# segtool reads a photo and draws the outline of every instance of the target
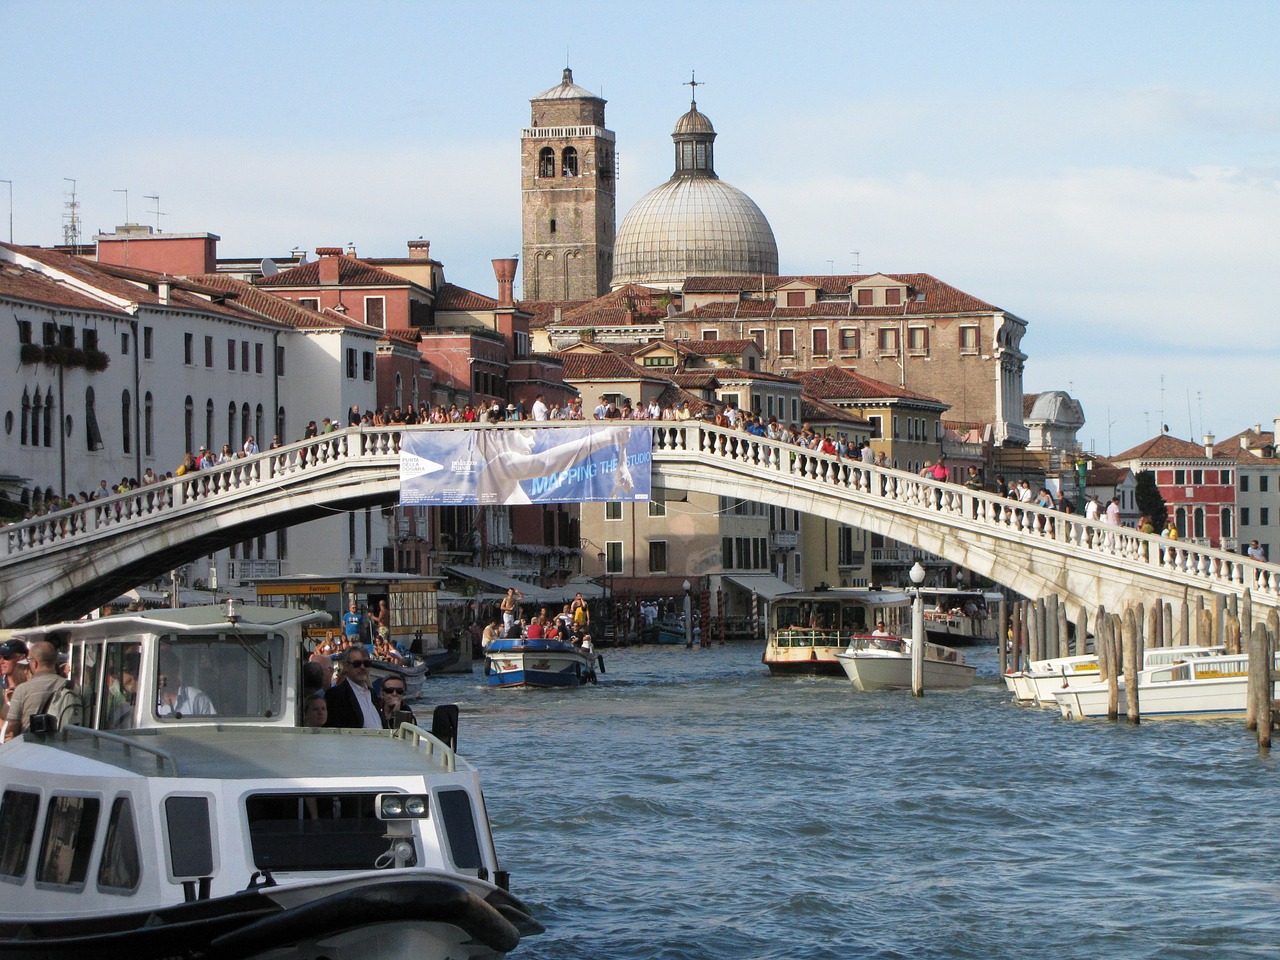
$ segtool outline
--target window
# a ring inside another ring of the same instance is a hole
[[[722,537],[722,556],[721,561],[723,570],[733,570],[733,538],[729,537]]]
[[[605,546],[606,557],[605,566],[605,572],[609,574],[621,574],[623,571],[623,545],[621,541],[606,541]]]
[[[740,395],[737,393],[721,393],[719,396],[719,401],[724,404],[731,405],[737,408],[740,404]]]
[[[114,800],[109,818],[97,880],[98,886],[106,892],[128,893],[137,889],[141,876],[141,860],[135,824],[130,801],[127,795],[121,795]]]
[[[622,501],[614,501],[607,501],[605,504],[605,521],[619,521],[623,519]]]
[[[143,358],[146,360],[153,360],[153,328],[149,327],[143,327]]]
[[[358,372],[358,351],[354,348],[347,348],[346,353],[346,377],[353,380],[357,378]]]
[[[131,453],[132,440],[131,423],[132,419],[131,398],[129,391],[125,390],[122,394],[121,406],[122,428],[122,445],[124,454]]]
[[[374,353],[370,351],[364,351],[362,354],[362,376],[364,381],[373,382],[375,378],[375,374]]]
[[[450,858],[458,870],[475,870],[483,866],[479,839],[470,797],[466,790],[454,788],[439,791],[437,798],[448,844]]]
[[[874,302],[873,297],[875,292],[871,289],[859,289],[857,292],[857,306],[872,306]]]
[[[1259,507],[1259,524],[1263,526],[1269,525],[1269,507]]]
[[[376,815],[376,793],[331,793],[317,790],[307,793],[249,795],[245,805],[254,866],[262,870],[364,870],[386,850],[385,825]]]
[[[1193,509],[1192,515],[1194,528],[1194,538],[1205,538],[1205,510],[1201,507],[1197,507]]]
[[[1268,492],[1269,486],[1269,477],[1266,475],[1259,475],[1258,492],[1264,493]]]
[[[126,356],[129,354],[129,336],[127,332],[121,334],[121,355]]]
[[[285,377],[285,347],[282,345],[277,345],[276,354],[277,377]]]
[[[667,541],[650,540],[649,545],[649,554],[648,569],[650,574],[659,574],[667,572]]]
[[[786,307],[804,307],[806,304],[806,296],[804,291],[786,291]]]
[[[829,355],[828,342],[828,335],[829,331],[825,328],[813,328],[811,332],[812,340],[812,352],[814,356],[825,357]]]
[[[1192,484],[1196,486],[1200,486],[1204,484],[1204,470],[1197,469],[1192,471]]]
[[[959,331],[960,343],[960,351],[962,355],[977,355],[979,350],[980,329],[976,326],[962,326]]]
[[[144,415],[143,419],[144,441],[144,455],[149,456],[154,456],[154,403],[152,393],[146,392],[144,400]]]
[[[264,369],[264,347],[262,343],[255,343],[254,348],[254,363],[255,373],[261,375]]]
[[[214,339],[211,335],[204,338],[205,368],[212,368],[214,364]]]
[[[884,300],[886,305],[900,305],[902,302],[902,291],[897,288],[886,288],[884,291]]]
[[[1225,470],[1220,472],[1219,479],[1220,484],[1230,486],[1232,483],[1232,475],[1230,470]]]
[[[925,327],[910,327],[908,330],[908,350],[911,355],[919,356],[928,354],[929,338],[929,330]]]
[[[1246,527],[1250,525],[1250,507],[1240,507],[1240,523],[1242,527]]]
[[[1180,469],[1174,471],[1174,485],[1185,485],[1186,481],[1186,471]]]
[[[184,436],[185,450],[190,451],[195,450],[194,421],[194,406],[192,396],[187,396],[185,400],[184,409]]]
[[[658,355],[656,356],[647,356],[643,358],[643,366],[648,367],[669,367],[674,366],[674,357],[667,355]]]
[[[240,369],[244,372],[248,372],[250,368],[250,345],[248,341],[241,341],[241,362]]]
[[[778,347],[780,355],[786,357],[794,356],[794,330],[789,328],[778,329]]]
[[[748,337],[754,340],[762,355],[766,353],[766,346],[765,331],[762,329],[753,329],[748,331]]]
[[[227,339],[227,367],[230,372],[236,370],[236,341],[233,339]]]
[[[870,438],[881,438],[883,435],[883,429],[882,416],[878,415],[867,416],[868,423],[870,424]]]
[[[538,172],[537,176],[544,178],[555,177],[555,151],[550,147],[543,147],[540,151],[539,155]]]
[[[880,327],[877,334],[878,340],[878,350],[881,355],[896,356],[898,352],[899,332],[897,327]]]
[[[320,307],[320,302],[318,298],[299,298],[298,302],[300,306],[316,311],[319,311]]]
[[[562,153],[562,175],[566,177],[574,177],[578,176],[578,157],[576,149],[571,146],[565,147]]]
[[[96,451],[104,448],[103,438],[96,420],[95,399],[93,388],[88,386],[85,397],[85,417],[87,450]]]
[[[15,790],[6,790],[0,803],[0,876],[21,878],[25,876],[34,837],[35,827],[39,809],[39,794]]]
[[[214,872],[214,854],[210,818],[210,802],[208,797],[198,796],[170,796],[165,799],[164,805],[171,873],[174,878],[197,878],[209,876]]]
[[[48,806],[39,862],[37,867],[36,882],[61,886],[82,886],[85,881],[99,814],[100,801],[96,798],[76,796],[53,796]]]
[[[1226,538],[1233,537],[1232,512],[1230,508],[1223,508],[1221,511],[1221,518],[1220,522],[1221,530],[1221,537]]]
[[[194,365],[194,335],[188,332],[184,334],[184,365]]]
[[[662,489],[653,489],[651,498],[648,502],[648,516],[653,517],[665,517],[667,514],[666,491]]]
[[[554,235],[557,231],[557,226],[556,221],[553,217],[549,222],[549,233]]]
[[[365,297],[365,323],[380,328],[385,328],[385,297]]]
[[[856,328],[841,328],[839,332],[840,344],[840,352],[845,353],[856,355],[860,352],[860,330]]]
[[[18,320],[19,344],[31,344],[33,332],[32,322],[25,320]]]
[[[718,340],[718,330],[711,329],[709,330],[703,330],[701,338],[703,342],[714,342]]]

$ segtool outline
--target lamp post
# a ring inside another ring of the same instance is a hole
[[[924,693],[923,673],[925,638],[923,604],[921,588],[927,574],[921,563],[917,560],[910,569],[909,576],[912,583],[914,596],[912,611],[912,652],[911,679],[913,696],[920,697]]]
[[[686,645],[687,649],[692,649],[693,643],[692,613],[691,604],[691,585],[690,581],[686,579],[682,585],[684,593],[684,602],[683,609],[686,638]]]

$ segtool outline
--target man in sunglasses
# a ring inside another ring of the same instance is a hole
[[[416,719],[410,708],[405,705],[406,688],[404,680],[397,676],[391,676],[382,681],[378,691],[381,697],[384,726],[388,729],[398,729],[401,723],[416,723]]]
[[[342,666],[343,679],[331,687],[325,694],[328,710],[327,727],[383,729],[383,706],[380,698],[372,690],[370,679],[370,659],[366,649],[358,645],[349,648]]]

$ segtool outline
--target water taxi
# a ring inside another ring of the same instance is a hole
[[[807,675],[844,676],[844,670],[836,656],[847,648],[850,637],[869,635],[880,622],[891,635],[909,632],[912,599],[905,593],[872,589],[833,588],[826,590],[790,593],[776,599],[771,605],[769,630],[762,661],[774,675]]]
[[[928,641],[949,646],[964,646],[994,644],[998,642],[999,623],[998,612],[1002,595],[998,592],[959,588],[931,587],[920,587],[924,607],[925,633]]]
[[[910,638],[871,635],[854,637],[846,650],[836,655],[838,661],[856,690],[867,691],[911,689],[912,683],[912,642]],[[925,689],[966,689],[972,685],[977,668],[967,664],[961,651],[926,641],[923,653],[923,684]]]
[[[281,960],[500,957],[541,928],[507,888],[509,879],[499,866],[477,774],[445,738],[406,722],[394,730],[347,730],[303,727],[300,685],[304,629],[328,620],[321,612],[236,605],[132,613],[20,631],[28,645],[45,639],[69,654],[70,677],[84,705],[80,724],[38,715],[28,731],[0,746],[0,955],[17,957],[242,958]]]

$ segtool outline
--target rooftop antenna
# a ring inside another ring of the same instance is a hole
[[[63,227],[63,243],[74,248],[78,248],[80,244],[80,234],[81,230],[75,178],[62,178],[72,186],[68,195],[70,199],[64,202]]]
[[[1164,428],[1164,432],[1168,433],[1168,428],[1166,420],[1165,397],[1164,375],[1160,374],[1160,401],[1159,418],[1160,422]]]
[[[1107,437],[1108,441],[1108,457],[1110,457],[1113,451],[1112,448],[1112,440],[1111,429],[1114,424],[1119,421],[1112,419],[1109,405],[1107,409],[1108,429]]]
[[[4,183],[8,185],[9,199],[9,242],[13,244],[13,184],[12,180],[0,180],[0,183]]]
[[[825,261],[829,264],[829,275],[834,276],[834,260],[829,260]]]
[[[860,251],[853,251],[850,255],[854,258],[852,263],[853,267],[853,273],[856,275],[861,275],[860,264]]]
[[[127,224],[131,222],[129,218],[128,192],[128,188],[115,188],[112,192],[119,192],[124,194],[125,218],[125,223]]]
[[[155,204],[155,208],[152,212],[156,218],[156,229],[157,233],[161,233],[160,217],[166,214],[161,213],[160,204],[160,199],[158,195],[145,195],[144,199],[154,200]]]
[[[1197,413],[1200,429],[1196,436],[1200,436],[1204,435],[1203,411],[1202,406],[1202,395],[1200,391],[1197,391]]]

